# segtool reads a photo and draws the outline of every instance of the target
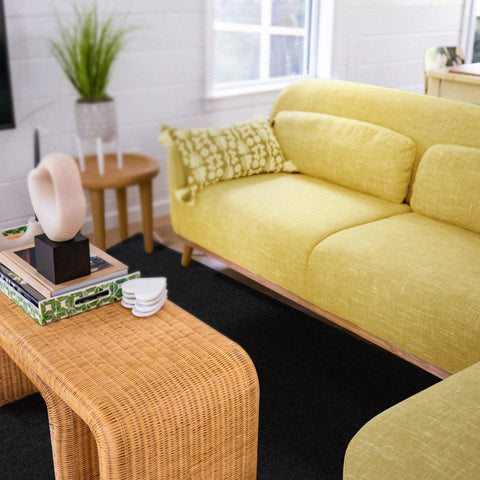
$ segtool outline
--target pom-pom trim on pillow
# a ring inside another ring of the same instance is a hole
[[[226,127],[217,127],[186,129],[177,129],[162,125],[162,132],[158,141],[166,146],[176,145],[186,171],[187,185],[175,191],[176,198],[181,201],[193,205],[198,191],[217,182],[247,176],[265,173],[292,172],[297,170],[292,162],[286,161],[269,121],[263,117],[258,117],[250,121]]]

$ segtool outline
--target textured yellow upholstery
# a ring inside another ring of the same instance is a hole
[[[274,131],[286,158],[294,163],[300,172],[314,177],[323,179],[398,203],[402,203],[408,192],[412,169],[415,158],[416,147],[412,140],[389,129],[365,122],[329,115],[305,112],[281,112],[275,117]]]
[[[444,370],[454,373],[480,359],[480,301],[480,234],[459,227],[474,229],[479,216],[471,217],[469,204],[476,202],[474,182],[467,190],[466,197],[462,197],[463,187],[452,196],[444,184],[438,189],[435,185],[440,176],[428,184],[429,168],[419,168],[419,182],[414,190],[413,203],[417,213],[412,213],[409,203],[418,164],[427,150],[434,145],[443,144],[480,148],[480,106],[384,88],[347,82],[308,80],[291,84],[282,91],[273,105],[270,117],[284,153],[303,166],[299,152],[305,152],[308,164],[315,161],[318,134],[305,122],[298,129],[289,119],[300,118],[299,111],[341,117],[382,127],[413,141],[417,150],[410,174],[405,160],[396,164],[399,185],[392,183],[391,199],[400,202],[397,187],[404,184],[407,174],[411,177],[406,203],[396,203],[318,178],[324,175],[314,168],[305,170],[310,174],[286,173],[265,174],[219,182],[197,193],[197,205],[189,206],[178,201],[173,192],[186,186],[187,177],[175,145],[169,149],[170,206],[173,226],[177,233],[235,264],[287,289],[324,310],[330,311],[371,333]],[[343,128],[357,123],[343,120],[333,128],[341,139],[328,139],[328,145],[338,145],[338,165],[346,159],[339,157],[347,152],[350,137]],[[344,163],[341,169],[349,184],[361,189],[363,171],[354,162],[349,170]],[[382,160],[377,151],[375,156],[362,155],[362,161],[367,163]],[[329,165],[335,164],[334,150],[328,153]],[[434,205],[435,212],[427,215],[426,205]],[[438,192],[438,202],[431,202],[432,192]],[[355,141],[360,144],[361,133],[354,133]],[[460,159],[456,158],[455,168],[462,168]],[[447,217],[443,216],[445,204],[449,208]],[[426,157],[428,167],[430,152]]]
[[[344,480],[474,480],[480,478],[480,362],[470,367],[396,405],[382,413],[363,426],[350,443],[346,453],[344,467]]]
[[[449,372],[455,372],[478,361],[480,336],[480,288],[473,286],[474,279],[480,279],[480,235],[412,212],[338,232],[318,244],[310,255],[307,272],[306,299],[343,318],[347,318],[360,327]]]
[[[410,210],[406,204],[396,204],[368,195],[301,174],[265,174],[217,183],[207,188],[198,195],[195,208],[171,199],[171,208],[173,225],[176,232],[225,258],[300,295],[304,295],[305,273],[308,256],[316,245],[331,234],[349,227],[404,212]]]
[[[427,149],[436,144],[453,144],[480,148],[480,136],[477,128],[480,123],[480,108],[475,105],[402,91],[351,82],[331,80],[307,80],[292,83],[281,91],[273,106],[270,117],[273,121],[280,111],[303,111],[321,113],[355,119],[385,127],[402,134],[413,140],[417,146],[413,175],[417,166]]]
[[[448,145],[437,145],[432,147],[426,152],[419,165],[415,182],[413,186],[411,202],[412,209],[419,213],[480,233],[480,149]]]

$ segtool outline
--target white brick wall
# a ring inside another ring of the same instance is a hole
[[[115,65],[109,92],[116,99],[121,139],[125,151],[135,151],[154,157],[160,164],[161,172],[154,182],[154,209],[157,216],[168,212],[168,195],[166,173],[166,151],[157,141],[160,124],[166,123],[177,126],[223,125],[248,119],[257,114],[267,114],[276,95],[272,92],[230,99],[204,101],[204,51],[205,37],[204,0],[97,0],[101,8],[110,7],[129,15],[130,21],[141,26]],[[63,17],[71,14],[70,3],[63,0],[3,0],[7,18],[7,27],[17,129],[0,132],[0,228],[23,223],[33,214],[26,185],[26,177],[33,164],[33,130],[38,125],[47,130],[42,135],[42,154],[60,150],[75,155],[73,105],[77,97],[48,51],[46,39],[56,34],[56,23],[52,4]],[[456,43],[460,24],[461,0],[387,0],[336,0],[333,26],[332,77],[342,79],[370,83],[421,92],[423,88],[422,56],[425,46]],[[139,220],[139,202],[136,190],[128,189],[130,220]],[[116,225],[114,194],[106,196],[107,226]],[[83,232],[92,231],[91,219],[88,215]],[[87,2],[91,0],[77,0],[77,4]]]
[[[432,46],[457,45],[461,22],[462,0],[342,0],[337,2],[334,23],[334,36],[332,77],[423,93],[423,56],[425,48]]]

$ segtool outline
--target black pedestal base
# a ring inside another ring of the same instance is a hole
[[[38,272],[53,283],[57,284],[69,281],[90,274],[90,259],[89,242],[88,238],[79,233],[71,240],[63,242],[55,242],[49,239],[44,233],[35,237],[35,244],[36,266]]]

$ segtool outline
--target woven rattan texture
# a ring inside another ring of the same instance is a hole
[[[135,318],[117,302],[46,326],[38,325],[7,298],[0,295],[0,345],[31,379],[45,398],[49,413],[56,477],[64,479],[100,478],[105,479],[255,479],[256,473],[259,391],[256,373],[250,358],[239,346],[169,301],[154,317]],[[9,382],[11,375],[5,378],[2,369],[1,384]],[[9,364],[0,355],[0,367]]]
[[[0,406],[18,400],[38,391],[38,390],[4,351],[0,349]]]

